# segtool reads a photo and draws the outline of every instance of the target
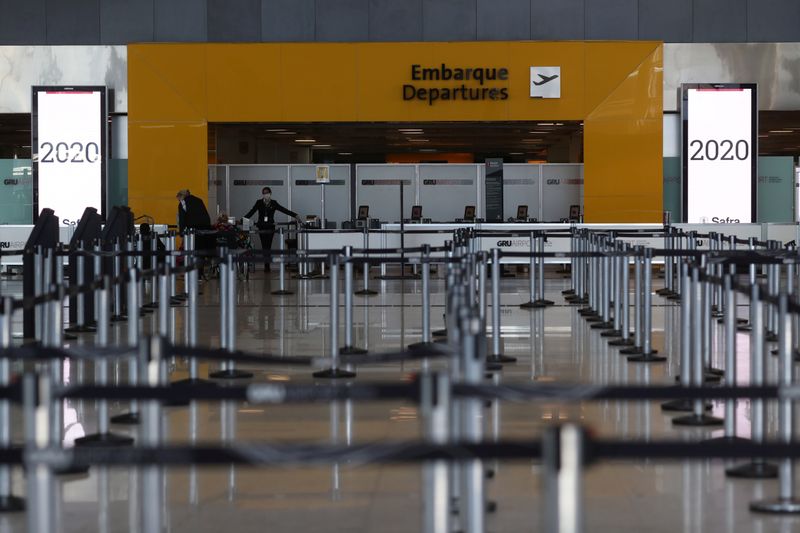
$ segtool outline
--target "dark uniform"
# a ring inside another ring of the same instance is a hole
[[[276,211],[283,213],[295,219],[299,215],[281,206],[277,201],[270,199],[267,203],[262,199],[258,199],[255,203],[253,207],[243,216],[249,219],[254,213],[258,212],[258,218],[255,226],[260,230],[259,236],[263,250],[270,250],[274,236],[275,228],[274,216]],[[270,263],[266,263],[267,268]]]

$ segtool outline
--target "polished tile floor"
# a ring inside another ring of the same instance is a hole
[[[421,530],[421,467],[416,465],[360,466],[352,463],[321,467],[169,469],[165,507],[169,532],[217,532],[221,531],[410,532]],[[800,519],[753,515],[747,506],[753,500],[776,495],[777,481],[727,480],[723,461],[669,462],[636,461],[597,464],[585,476],[585,522],[587,532],[741,532],[800,531]],[[522,383],[539,380],[597,383],[671,383],[678,372],[678,308],[658,297],[654,298],[654,346],[669,357],[668,363],[646,365],[629,363],[565,304],[559,293],[569,281],[554,271],[547,277],[547,295],[557,306],[536,312],[517,308],[528,299],[526,278],[502,279],[503,352],[518,358],[518,363],[506,366],[498,378],[501,383]],[[420,426],[415,405],[401,402],[340,402],[325,404],[278,406],[206,403],[165,409],[169,441],[186,442],[195,434],[198,441],[213,442],[231,438],[238,441],[340,443],[419,439]],[[270,296],[277,284],[274,274],[270,280],[260,275],[238,283],[237,348],[291,357],[329,354],[328,281],[290,281],[294,296]],[[721,430],[677,429],[655,402],[586,402],[578,404],[542,403],[500,404],[484,411],[486,438],[536,438],[544,428],[558,421],[578,420],[599,436],[630,439],[679,438],[697,440],[720,434]],[[124,470],[93,468],[88,476],[60,479],[57,509],[60,532],[118,532],[139,530],[139,477]],[[374,353],[397,350],[421,338],[420,281],[373,281],[380,295],[355,298],[355,342]],[[488,515],[486,531],[541,531],[542,516],[554,510],[542,508],[540,464],[524,461],[492,464],[497,476],[487,484],[488,497],[497,503],[497,512]],[[204,283],[199,316],[200,344],[219,346],[219,310],[216,280]],[[96,429],[94,402],[67,402],[64,407],[65,444]],[[399,380],[420,369],[419,363],[358,366],[356,382]],[[287,365],[252,369],[255,381],[313,382],[309,369]],[[745,383],[749,372],[749,336],[741,333],[738,337],[739,379]],[[433,280],[433,330],[442,327],[443,281]],[[0,515],[0,533],[25,530],[24,514]],[[73,361],[65,363],[65,373],[71,381],[92,375],[91,369]],[[737,408],[738,433],[749,436],[749,405],[742,401]],[[173,308],[177,343],[185,339],[184,307]],[[0,282],[2,294],[19,293],[21,281],[6,278]],[[121,342],[125,339],[124,323],[112,328],[112,340]],[[22,472],[14,471],[14,492],[24,494]],[[15,410],[14,439],[22,439],[22,420]],[[136,437],[138,430],[116,425],[113,430]],[[776,412],[770,407],[768,423],[772,435],[776,425]],[[181,361],[173,373],[176,379],[187,375]],[[771,357],[767,374],[773,380],[777,369]],[[153,316],[143,319],[146,331],[155,327]],[[112,403],[112,414],[125,411],[128,406]],[[124,379],[125,369],[116,369],[110,379]],[[91,335],[70,343],[93,343]],[[17,316],[14,331],[22,328]]]

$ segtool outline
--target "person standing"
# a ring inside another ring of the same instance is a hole
[[[176,196],[179,202],[178,207],[178,225],[180,234],[184,234],[186,230],[191,229],[196,231],[200,231],[204,230],[209,231],[212,229],[210,216],[202,199],[192,195],[188,189],[183,189],[178,192]],[[195,249],[198,251],[208,251],[215,247],[214,236],[207,234],[202,234],[195,237]],[[204,270],[206,260],[201,254],[198,258],[199,271],[201,279],[205,279]]]
[[[258,217],[255,225],[259,230],[259,236],[263,251],[271,250],[272,243],[275,231],[275,225],[274,216],[276,211],[283,213],[301,223],[303,223],[297,213],[287,209],[271,198],[272,190],[268,187],[262,188],[262,198],[258,199],[253,206],[243,217],[249,219],[253,214],[258,213]],[[264,271],[270,271],[270,266],[269,259],[265,263]]]
[[[182,234],[186,229],[205,230],[211,229],[211,222],[210,217],[205,205],[201,199],[192,195],[188,189],[178,191],[176,197],[179,201],[178,210],[178,224],[179,230]]]

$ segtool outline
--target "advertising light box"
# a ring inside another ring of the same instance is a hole
[[[757,89],[755,84],[683,84],[682,89],[683,149],[683,200],[686,223],[749,223],[756,220],[756,192],[758,147],[757,142],[758,120]]]
[[[34,182],[34,221],[43,207],[53,209],[61,226],[76,224],[86,207],[95,207],[101,215],[105,215],[106,153],[106,126],[107,120],[105,87],[32,87],[32,151]]]

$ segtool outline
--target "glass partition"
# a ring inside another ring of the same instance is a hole
[[[244,216],[254,205],[257,200],[261,198],[261,189],[266,186],[272,189],[272,199],[276,201],[285,207],[290,208],[288,180],[288,167],[284,165],[228,165],[229,197],[229,208],[228,215],[238,219]],[[276,212],[275,217],[275,223],[284,223],[288,221],[288,217],[282,213]],[[250,217],[254,222],[257,213]]]
[[[228,167],[225,165],[209,165],[208,170],[208,207],[209,213],[214,218],[221,212],[229,212],[230,208],[228,202]]]
[[[289,169],[291,186],[291,209],[302,216],[309,215],[316,215],[321,218],[322,211],[323,186],[316,182],[316,165],[291,165]],[[330,183],[324,186],[325,218],[330,222],[335,222],[339,228],[342,222],[351,219],[351,193],[350,165],[330,165]]]
[[[442,222],[450,222],[464,217],[466,206],[475,206],[477,211],[479,205],[478,194],[478,165],[470,164],[419,164],[419,171],[420,204],[423,208],[423,217]],[[410,215],[410,208],[407,208],[406,217]]]
[[[571,205],[582,205],[583,177],[583,164],[545,164],[541,166],[542,194],[542,211],[541,222],[557,222],[562,219],[568,219]]]
[[[33,224],[33,184],[31,159],[0,159],[0,224]]]
[[[541,166],[536,164],[504,164],[503,174],[504,220],[511,218],[516,219],[518,207],[522,205],[527,206],[528,217],[542,220],[541,215],[540,186]]]
[[[365,164],[356,166],[356,208],[363,205],[369,206],[370,217],[386,222],[400,222],[400,184],[403,183],[403,199],[405,210],[405,219],[410,217],[411,207],[417,203],[417,186],[416,165],[394,164],[379,164],[373,165]],[[427,216],[423,210],[423,216]]]

